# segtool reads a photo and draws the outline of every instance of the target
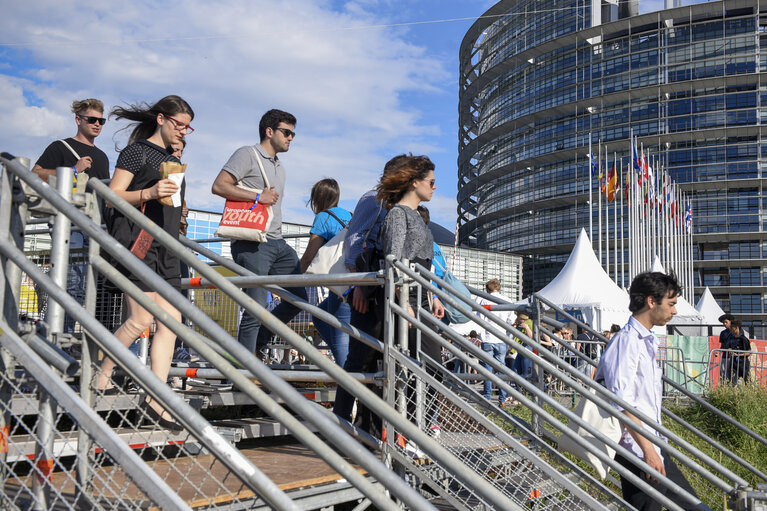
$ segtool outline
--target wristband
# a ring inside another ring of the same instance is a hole
[[[433,295],[432,299],[434,300],[435,299],[439,299],[438,295],[434,294],[436,295]]]
[[[260,193],[257,193],[253,206],[251,206],[250,210],[252,210],[258,205],[260,197]]]

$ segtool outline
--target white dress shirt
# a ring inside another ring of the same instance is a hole
[[[632,316],[626,325],[617,333],[612,338],[600,360],[595,377],[596,381],[603,381],[605,387],[643,413],[654,418],[657,423],[661,424],[662,374],[658,359],[659,339]],[[625,426],[620,444],[640,458],[644,459],[643,452]],[[649,429],[658,437],[665,438],[656,431],[643,424],[644,428]],[[660,455],[660,448],[654,444],[655,451]],[[613,406],[619,410],[624,409],[613,402]]]

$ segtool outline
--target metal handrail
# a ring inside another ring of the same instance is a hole
[[[668,436],[679,444],[683,446],[692,453],[697,456],[701,456],[701,459],[705,460],[710,467],[715,469],[730,479],[734,481],[740,486],[748,486],[744,480],[707,456],[686,442],[682,439],[677,440],[677,436],[672,434],[660,425],[659,426],[658,431]],[[736,489],[725,483],[698,466],[696,471],[705,478],[728,493],[733,493]],[[532,341],[520,332],[516,332],[515,329],[508,327],[502,322],[495,317],[495,321],[503,327],[504,327],[506,331],[521,338],[526,341]],[[577,379],[584,381],[588,385],[593,385],[590,379],[584,377],[580,372],[562,364],[566,371],[573,373]],[[429,291],[440,295],[440,298],[444,301],[450,301],[451,297],[443,293],[439,293],[439,290],[427,282],[421,283],[430,290]],[[668,451],[677,456],[684,462],[689,459],[670,445],[666,447]],[[438,282],[442,285],[443,283],[434,275],[424,268],[420,267],[417,269],[422,273],[426,274],[429,278]],[[543,354],[548,357],[549,356],[554,356],[535,342],[528,342],[532,347],[539,350]],[[540,366],[548,370],[544,364],[540,364],[537,360],[537,356],[531,353],[526,352],[525,355],[534,360]],[[475,311],[486,315],[486,311],[482,308],[472,303],[465,304],[472,306]],[[645,422],[652,424],[654,422],[650,417],[640,418]],[[696,469],[697,464],[690,461],[688,464],[692,463],[691,468]],[[744,467],[750,470],[754,467],[746,463]],[[732,459],[740,464],[740,460],[737,456]],[[589,398],[599,405],[598,401],[589,396],[586,397]],[[406,268],[400,266],[399,270],[407,272]],[[598,393],[601,389],[597,386],[596,389]],[[706,436],[699,432],[699,436],[705,437]],[[448,346],[444,346],[450,351],[452,351]],[[620,421],[622,417],[615,417]],[[497,332],[490,332],[496,335],[498,335]],[[613,395],[612,400],[617,400]],[[468,311],[462,311],[465,315]],[[604,408],[604,406],[600,404],[600,408]],[[457,305],[456,303],[452,303],[453,306]],[[593,361],[589,360],[593,366]],[[456,307],[460,310],[460,306]],[[513,344],[506,343],[512,346]],[[471,351],[471,346],[468,350]]]
[[[157,504],[163,509],[190,510],[192,509],[142,460],[93,409],[86,405],[73,390],[50,370],[48,364],[27,345],[21,338],[16,335],[5,321],[0,320],[0,344],[6,349],[35,376],[35,380],[60,404],[75,421],[88,429],[89,434],[99,442],[119,465],[129,470],[133,481]]]
[[[767,439],[757,433],[720,410],[703,399],[664,376],[662,378],[663,382],[669,385],[683,394],[688,398],[692,400],[697,404],[705,408],[735,427],[739,429],[761,443],[767,446]],[[560,309],[557,311],[579,324],[587,328],[589,327],[582,323],[574,317],[565,311],[561,309],[543,297],[536,293],[535,295],[540,301],[553,308]],[[596,367],[595,362],[589,359],[588,362]]]
[[[290,385],[275,375],[217,324],[202,313],[165,281],[156,278],[156,274],[75,207],[53,191],[35,175],[16,162],[3,160],[7,168],[86,232],[93,242],[97,242],[137,276],[155,288],[160,295],[171,301],[188,317],[196,317],[202,327],[218,333],[214,340],[243,362],[246,367],[322,431],[326,431],[331,438],[349,438],[343,430],[305,404],[305,399]],[[67,304],[67,311],[88,330],[110,358],[115,359],[135,380],[145,383],[150,394],[172,415],[247,483],[254,491],[280,506],[290,508],[295,505],[287,498],[278,501],[274,499],[274,491],[263,492],[267,488],[277,488],[272,481],[264,476],[262,481],[257,470],[252,463],[238,453],[234,457],[224,439],[213,442],[212,435],[217,436],[202,417],[165,384],[161,382],[100,324],[60,288],[48,282],[44,288],[54,300]],[[153,235],[155,239],[176,250],[180,258],[203,273],[207,270],[217,276],[218,274],[178,245],[178,241],[143,215],[97,179],[89,179],[88,185],[115,207]],[[394,475],[374,456],[355,442],[346,441],[340,446],[391,491],[417,509],[433,509],[431,505]],[[322,452],[323,459],[383,509],[391,509],[391,500],[347,462],[315,436],[309,448]],[[14,263],[24,267],[28,274],[37,276],[40,272],[21,254],[13,254]],[[230,288],[231,294],[240,294],[249,301],[246,308],[252,313],[270,315],[266,310],[259,311],[251,305],[257,305],[239,290]],[[243,382],[243,389],[254,394],[259,391],[253,383]],[[2,253],[11,255],[8,247],[2,246]],[[250,467],[244,472],[242,466]]]
[[[455,342],[463,345],[464,350],[488,364],[495,370],[509,377],[514,383],[544,402],[582,427],[595,437],[634,463],[641,469],[650,474],[663,485],[676,491],[692,504],[701,505],[700,500],[691,495],[618,444],[612,441],[561,404],[475,346],[464,339],[450,327],[444,325],[439,327]],[[471,366],[526,406],[547,418],[552,425],[598,458],[663,504],[672,509],[682,509],[644,481],[585,441],[525,395],[480,365],[474,365],[470,359],[458,349],[448,343],[443,343],[442,346]],[[392,258],[391,261],[396,268],[431,292],[438,295],[443,302],[449,303],[466,315],[470,315],[469,303],[459,302],[451,297],[448,292],[456,293],[452,288],[420,265],[416,266],[418,273]],[[529,339],[474,302],[470,302],[473,310],[487,316],[487,320],[479,317],[474,320],[491,334],[503,339],[509,331],[523,339]],[[439,336],[419,320],[409,315],[404,308],[395,309],[424,334],[439,342]],[[439,321],[426,312],[420,316],[437,327]],[[552,364],[542,360],[541,366],[554,373],[558,372]],[[562,373],[561,378],[573,387],[577,383]],[[429,281],[437,281],[447,289],[443,291]],[[497,322],[505,327],[503,331],[494,326],[490,321]],[[506,340],[510,347],[513,342]],[[603,401],[603,406],[611,406]],[[628,420],[622,413],[623,419]],[[421,273],[429,277],[422,277]],[[533,345],[538,344],[530,340]],[[620,421],[622,417],[615,417]]]

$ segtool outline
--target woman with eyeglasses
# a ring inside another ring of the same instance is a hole
[[[171,196],[179,190],[179,185],[170,179],[163,179],[159,171],[163,162],[178,162],[177,158],[168,152],[167,148],[181,141],[194,130],[189,126],[195,114],[188,103],[178,96],[173,95],[165,97],[153,105],[144,104],[113,108],[111,115],[117,118],[133,121],[129,144],[120,153],[110,185],[111,189],[144,213],[147,217],[176,238],[179,233],[185,184],[181,183],[181,198],[177,207],[162,205],[157,199]],[[158,276],[180,290],[180,260],[173,251],[152,240],[142,259]],[[162,323],[158,322],[151,344],[151,369],[164,383],[168,376],[176,335]],[[113,335],[127,347],[153,324],[154,317],[127,294],[128,318]],[[108,226],[111,235],[126,247],[131,248],[142,229],[116,210]],[[150,298],[177,320],[181,319],[180,312],[154,290],[153,286],[142,281],[124,268],[117,267]],[[141,405],[149,419],[168,429],[177,431],[182,429],[158,403],[147,397]],[[111,379],[115,362],[106,357],[102,362],[96,388],[106,394],[118,393]]]
[[[305,272],[321,247],[347,226],[352,218],[351,212],[338,206],[340,195],[340,187],[335,179],[325,178],[314,184],[311,190],[309,204],[312,210],[316,215],[311,229],[309,243],[300,261],[301,271]],[[337,329],[318,319],[313,318],[314,325],[323,338],[330,349],[336,363],[343,367],[349,351],[349,334]],[[330,290],[328,297],[317,306],[344,322],[349,323],[351,315],[351,310],[349,304],[336,294]]]

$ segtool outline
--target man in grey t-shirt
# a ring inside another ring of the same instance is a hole
[[[266,242],[233,240],[231,246],[232,255],[235,262],[258,275],[280,275],[300,273],[299,260],[295,251],[282,239],[281,230],[282,217],[281,206],[285,182],[285,170],[276,154],[288,151],[295,134],[296,118],[289,113],[273,109],[263,115],[259,124],[260,145],[240,147],[226,163],[212,185],[212,193],[230,200],[241,201],[253,201],[272,206],[273,215]],[[238,341],[252,352],[265,350],[270,334],[269,330],[260,328],[261,322],[245,312],[239,325]],[[289,322],[300,310],[284,301],[273,310],[273,314],[283,322]],[[267,291],[261,287],[244,289],[246,293],[264,307],[267,300]],[[305,287],[288,289],[294,294],[306,300]],[[266,186],[256,158],[260,158],[270,186]],[[260,194],[237,187],[238,182],[246,187],[261,190]]]

